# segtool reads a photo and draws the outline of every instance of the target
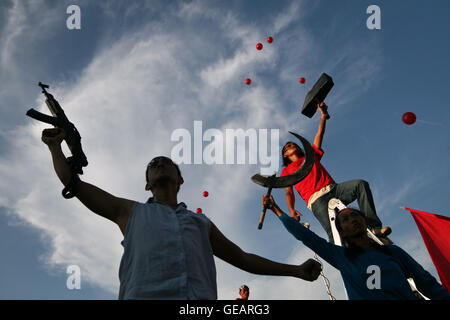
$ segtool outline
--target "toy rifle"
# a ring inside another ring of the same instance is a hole
[[[26,115],[36,120],[53,125],[64,130],[66,134],[65,140],[71,152],[72,156],[67,158],[67,162],[71,168],[72,174],[69,182],[62,191],[63,198],[69,199],[75,196],[75,185],[78,178],[78,174],[83,174],[82,167],[86,167],[88,163],[87,159],[82,149],[81,142],[81,137],[74,124],[69,121],[57,100],[49,93],[45,90],[50,87],[40,82],[37,84],[42,88],[42,92],[46,98],[46,103],[53,116],[46,115],[37,111],[32,108],[27,111]]]

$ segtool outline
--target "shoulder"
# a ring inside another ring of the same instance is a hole
[[[122,203],[121,208],[119,214],[118,214],[115,222],[119,227],[123,235],[125,235],[127,227],[129,221],[131,216],[133,216],[133,213],[140,204],[138,202],[130,200],[122,199]]]
[[[404,262],[408,262],[415,261],[415,259],[410,256],[407,252],[400,247],[396,245],[392,244],[388,244],[383,246],[392,257],[400,260]]]
[[[313,144],[312,145],[312,146],[316,154],[320,156],[320,157],[323,156],[324,152],[323,149],[319,148]]]
[[[203,213],[195,213],[189,210],[188,209],[188,213],[193,219],[202,221],[203,222],[210,224],[212,223],[210,219]]]
[[[185,217],[181,219],[186,223],[190,225],[194,225],[199,228],[201,228],[198,230],[206,231],[211,234],[213,222],[203,213],[196,213],[186,208],[185,207],[184,212],[180,213],[181,217]]]
[[[406,253],[403,249],[396,245],[392,244],[388,244],[383,246],[381,246],[387,249],[390,253],[395,254],[404,254]]]

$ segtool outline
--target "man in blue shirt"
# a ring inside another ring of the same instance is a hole
[[[381,246],[373,242],[367,235],[367,224],[364,216],[359,210],[348,208],[340,211],[336,217],[336,226],[343,241],[343,246],[338,246],[323,239],[283,212],[274,201],[272,196],[264,195],[263,200],[263,205],[270,209],[278,216],[285,227],[290,233],[334,267],[340,271],[350,300],[356,299],[361,300],[413,300],[418,298],[412,291],[407,279],[412,277],[418,290],[427,297],[431,299],[450,299],[450,293],[441,285],[437,282],[435,278],[402,249],[394,245]]]

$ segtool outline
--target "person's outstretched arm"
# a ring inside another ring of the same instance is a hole
[[[75,196],[89,209],[93,212],[116,223],[124,235],[127,221],[135,202],[130,200],[116,197],[91,184],[79,180],[76,186],[76,192]],[[71,169],[61,148],[61,143],[66,135],[63,129],[44,129],[42,133],[42,141],[48,146],[51,153],[55,172],[62,183],[66,186],[69,182],[72,174]]]
[[[275,202],[272,196],[266,195],[263,198],[263,206],[267,206],[267,208],[273,211],[279,218],[287,230],[298,240],[303,242],[303,244],[312,250],[329,263],[338,269],[339,269],[340,260],[343,255],[344,247],[337,246],[320,237],[300,223],[287,215],[281,210]]]
[[[316,148],[321,149],[323,138],[325,132],[326,122],[326,116],[325,116],[323,111],[322,108],[327,108],[327,106],[323,101],[319,106],[318,104],[318,108],[321,114],[321,119],[319,125],[318,130],[313,143]]]
[[[445,289],[442,285],[438,283],[436,279],[427,271],[413,258],[405,251],[397,246],[393,245],[389,247],[395,253],[395,257],[399,258],[405,268],[407,273],[405,276],[413,278],[415,284],[418,290],[424,295],[428,298],[432,300],[450,300],[450,292]]]
[[[275,262],[257,255],[245,252],[239,247],[224,236],[215,225],[211,221],[211,229],[210,240],[214,255],[228,263],[238,268],[253,274],[279,276],[290,276],[300,278],[307,281],[313,281],[317,279],[320,274],[321,266],[317,261],[310,259],[305,262],[301,265],[289,265]]]

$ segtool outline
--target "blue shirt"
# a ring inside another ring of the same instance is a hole
[[[205,215],[193,213],[187,209],[185,203],[180,203],[175,210],[151,197],[147,203],[140,203],[136,202],[129,217],[123,241],[124,252],[121,261],[119,271],[120,286],[118,299],[217,299],[216,269],[209,237],[211,222]]]
[[[394,245],[386,245],[391,255],[370,247],[350,261],[345,254],[345,248],[333,244],[318,236],[291,217],[284,214],[279,218],[290,233],[334,267],[340,271],[350,300],[391,300],[395,299],[404,300],[418,299],[412,291],[406,278],[413,278],[418,290],[427,297],[431,299],[450,299],[450,293],[441,285],[437,282],[435,278],[402,249]],[[379,283],[372,281],[377,274],[373,266],[378,267],[379,277]]]

